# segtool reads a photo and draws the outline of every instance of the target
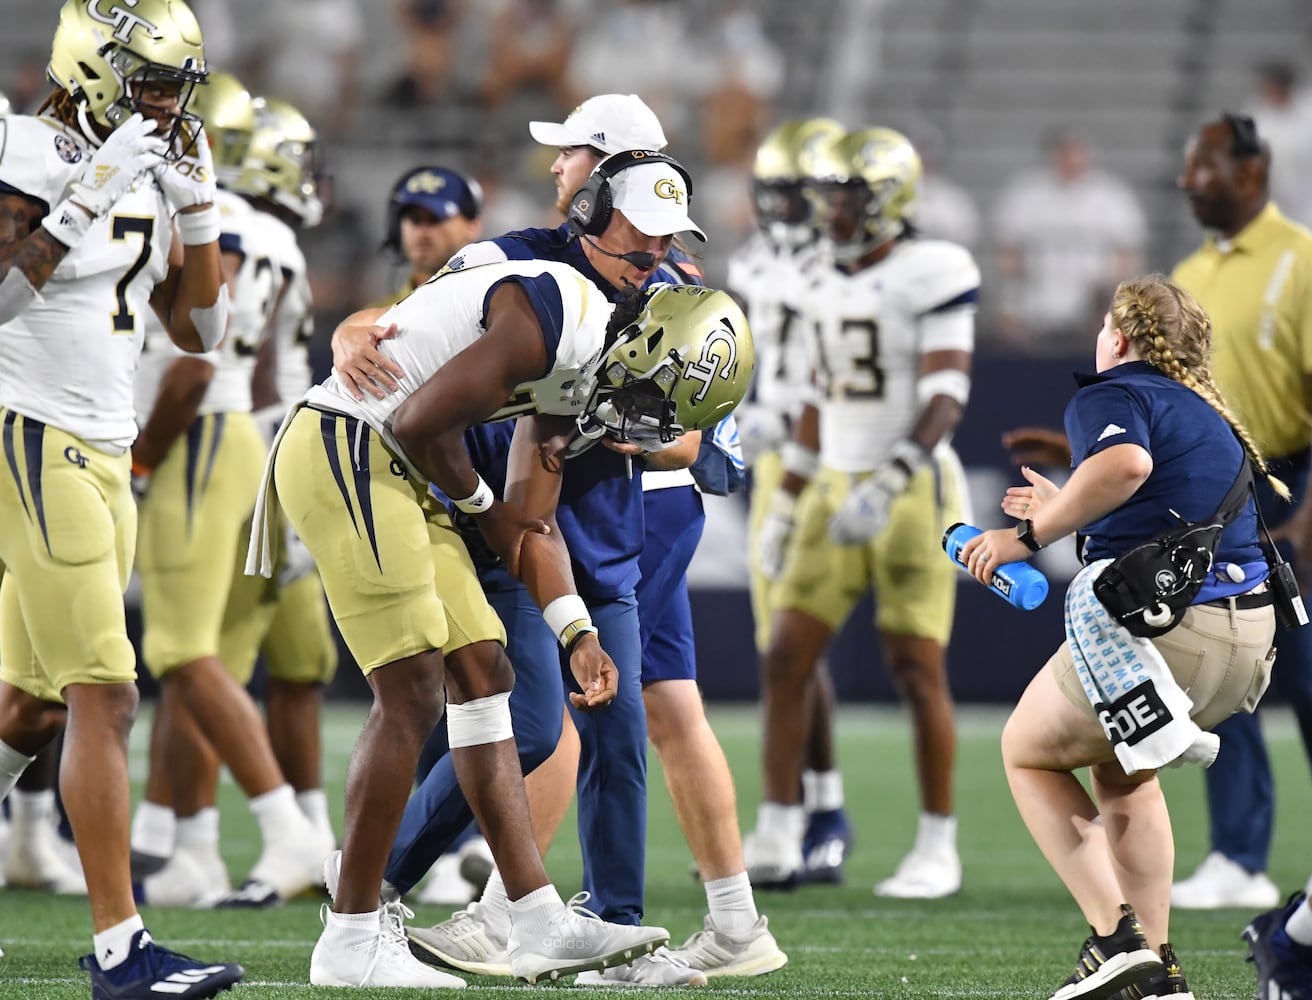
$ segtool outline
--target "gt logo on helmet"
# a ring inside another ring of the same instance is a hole
[[[138,0],[90,0],[88,7],[88,15],[96,21],[113,27],[112,37],[126,45],[130,45],[133,31],[138,28],[143,28],[152,39],[159,40],[163,37],[155,24],[128,9],[137,5]]]
[[[691,399],[698,404],[704,399],[716,376],[726,380],[732,378],[737,365],[737,343],[732,333],[725,329],[718,329],[709,334],[703,345],[700,358],[687,364],[684,373],[684,378],[701,382],[701,387],[693,393]]]

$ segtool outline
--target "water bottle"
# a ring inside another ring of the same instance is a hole
[[[994,569],[989,589],[1019,609],[1028,611],[1037,608],[1046,598],[1049,588],[1048,581],[1042,572],[1024,560],[1000,565]],[[942,544],[945,551],[951,559],[964,569],[960,556],[962,549],[969,540],[982,533],[979,528],[959,522],[948,527],[943,536]]]

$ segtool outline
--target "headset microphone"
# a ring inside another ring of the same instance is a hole
[[[582,238],[594,249],[605,256],[626,261],[641,270],[651,270],[657,265],[657,256],[647,252],[632,252],[620,254],[613,253],[603,248],[593,240],[584,235]]]

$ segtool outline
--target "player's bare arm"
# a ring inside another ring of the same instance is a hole
[[[215,308],[220,296],[220,289],[225,285],[222,263],[217,241],[184,247],[175,229],[169,255],[168,272],[151,296],[151,304],[163,322],[174,344],[188,353],[203,353],[207,349],[197,325],[198,313],[206,313]]]
[[[11,193],[0,197],[0,286],[10,280],[25,280],[35,290],[40,290],[69,250],[39,224],[45,213],[40,203],[21,194]],[[3,314],[4,305],[0,305],[0,323],[14,318]],[[17,271],[22,278],[10,278],[10,271]],[[4,303],[4,297],[0,295],[0,303]]]
[[[804,405],[794,429],[791,441],[797,448],[813,456],[817,455],[820,447],[819,420],[819,412],[817,407],[809,403]],[[786,463],[786,471],[780,487],[795,496],[800,495],[810,481],[811,476],[803,474],[795,467],[797,463]]]
[[[215,371],[214,365],[207,359],[198,357],[176,359],[164,373],[152,410],[132,447],[133,470],[143,473],[150,473],[162,462],[172,445],[195,419]]]
[[[949,392],[936,392],[925,401],[908,437],[927,451],[931,451],[942,439],[953,431],[959,423],[965,408],[961,400]],[[921,356],[919,374],[922,380],[937,373],[958,373],[966,379],[968,386],[971,358],[970,352],[955,350],[930,351]]]

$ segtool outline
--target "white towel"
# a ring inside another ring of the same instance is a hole
[[[1099,560],[1084,568],[1068,586],[1065,603],[1065,625],[1067,638],[1080,682],[1126,774],[1184,762],[1211,766],[1219,750],[1219,737],[1198,727],[1191,719],[1192,701],[1176,682],[1165,661],[1149,639],[1133,635],[1113,618],[1094,594],[1094,581],[1111,560]]]
[[[277,499],[273,476],[274,464],[283,436],[298,411],[306,404],[303,398],[290,407],[274,437],[267,456],[253,514],[252,527],[244,571],[246,575],[272,577],[274,562],[272,549],[280,510]]]

